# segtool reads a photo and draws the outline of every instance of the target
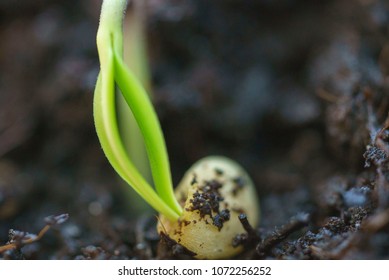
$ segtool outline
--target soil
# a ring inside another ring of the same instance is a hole
[[[245,167],[255,182],[261,203],[261,222],[258,228],[252,229],[243,214],[241,221],[247,233],[236,237],[233,243],[246,245],[244,252],[236,259],[388,259],[389,249],[389,2],[384,0],[336,0],[324,1],[290,0],[265,1],[233,0],[150,0],[146,12],[154,102],[165,134],[175,185],[195,160],[217,153],[232,158]],[[93,90],[99,68],[95,40],[101,1],[2,0],[0,4],[0,152],[0,246],[12,240],[13,247],[0,253],[0,259],[192,259],[193,254],[156,232],[157,216],[119,180],[102,153],[94,128],[92,113]]]

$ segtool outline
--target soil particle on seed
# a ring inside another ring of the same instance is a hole
[[[208,215],[212,220],[212,224],[217,227],[220,232],[225,222],[229,221],[230,217],[230,209],[224,209],[220,211],[220,202],[224,201],[224,199],[221,195],[219,191],[223,186],[221,182],[215,179],[206,181],[205,181],[199,187],[193,195],[193,196],[190,200],[191,206],[186,210],[191,211],[198,211],[201,219]],[[205,221],[207,224],[208,222],[206,219]],[[225,207],[229,207],[226,204]]]
[[[212,180],[210,181],[205,181],[193,195],[193,198],[190,199],[191,206],[187,209],[190,211],[199,211],[200,217],[203,218],[208,214],[212,219],[214,213],[219,213],[220,202],[224,200],[222,196],[220,195],[219,190],[222,186],[220,182],[216,180]]]
[[[197,175],[195,174],[193,174],[193,179],[191,181],[190,185],[193,185],[197,183]]]
[[[223,170],[219,168],[215,168],[214,170],[216,175],[218,176],[222,176],[224,173],[224,171]]]
[[[217,227],[219,231],[221,230],[225,222],[229,221],[230,219],[230,211],[227,209],[225,209],[220,212],[221,213],[216,214],[213,218],[213,225]]]
[[[234,187],[232,191],[233,195],[235,196],[237,195],[239,191],[243,189],[246,183],[247,182],[245,182],[243,177],[239,176],[240,177],[237,177],[233,179]]]

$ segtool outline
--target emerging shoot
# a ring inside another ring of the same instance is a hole
[[[199,161],[187,172],[175,193],[173,189],[167,152],[163,135],[157,116],[148,95],[140,82],[134,75],[123,61],[123,40],[122,29],[123,13],[126,4],[126,0],[103,0],[99,29],[97,35],[97,43],[101,67],[96,86],[94,100],[94,116],[97,133],[103,150],[114,169],[147,203],[160,213],[160,220],[158,226],[158,231],[163,232],[178,243],[194,253],[197,258],[228,258],[242,251],[242,246],[234,247],[232,241],[239,234],[243,234],[244,230],[237,216],[242,213],[246,214],[252,226],[256,227],[259,216],[259,207],[253,183],[245,171],[236,163],[223,157],[208,157]],[[115,88],[116,84],[133,114],[143,136],[150,164],[155,190],[151,187],[139,172],[126,152],[118,127]]]
[[[183,211],[174,196],[167,153],[165,143],[157,116],[146,92],[143,87],[124,63],[122,53],[123,45],[122,28],[123,12],[126,4],[126,0],[107,0],[103,2],[99,28],[97,35],[97,44],[100,62],[100,73],[96,85],[94,101],[94,116],[97,133],[103,149],[109,161],[118,174],[130,185],[156,210],[172,220],[176,220]],[[127,155],[119,132],[116,113],[115,92],[115,84],[119,86],[123,95],[135,118],[144,138],[151,167],[152,175],[157,192],[146,182]]]

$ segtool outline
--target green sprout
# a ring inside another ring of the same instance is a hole
[[[132,0],[131,6],[127,8],[126,15],[123,22],[124,61],[134,73],[146,90],[152,101],[153,95],[150,80],[150,73],[148,65],[147,43],[145,33],[146,29],[145,18],[146,7],[145,6],[147,1],[141,0]],[[117,103],[118,109],[119,128],[127,151],[134,164],[149,183],[152,181],[148,158],[142,135],[132,113],[123,97],[119,94]]]
[[[146,91],[140,82],[124,62],[123,57],[123,46],[122,23],[126,4],[126,0],[103,0],[99,28],[97,34],[97,45],[101,67],[96,85],[94,99],[94,117],[97,134],[104,152],[110,163],[123,180],[127,182],[143,199],[157,211],[173,221],[178,219],[182,213],[182,209],[174,195],[167,151],[162,131],[155,111]],[[143,136],[154,182],[155,191],[140,173],[127,154],[118,126],[116,106],[116,84],[119,88],[121,93],[132,112]]]
[[[126,0],[104,0],[97,37],[97,43],[101,67],[96,86],[94,101],[94,114],[96,130],[102,147],[109,161],[118,174],[150,205],[160,214],[157,226],[158,233],[164,234],[188,250],[190,254],[200,259],[207,259],[228,258],[237,254],[243,250],[243,245],[234,246],[233,241],[236,236],[244,234],[245,230],[242,226],[238,216],[243,213],[247,214],[248,221],[255,227],[259,218],[259,206],[253,182],[243,168],[233,161],[222,156],[210,156],[200,160],[191,167],[185,174],[174,192],[172,185],[168,156],[162,131],[155,111],[145,89],[123,60],[123,46],[122,23]],[[140,130],[144,140],[153,180],[155,187],[155,191],[137,169],[125,148],[118,126],[116,106],[116,84],[120,90],[122,95],[132,113]],[[182,202],[182,208],[178,202]]]

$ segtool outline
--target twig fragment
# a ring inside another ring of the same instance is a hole
[[[310,215],[306,213],[301,213],[292,218],[290,222],[274,232],[273,234],[265,239],[260,243],[258,245],[256,249],[259,256],[263,257],[270,252],[272,248],[281,242],[285,239],[292,233],[308,225],[309,219],[310,219]]]
[[[10,239],[9,243],[0,247],[0,254],[8,250],[15,249],[19,249],[26,245],[33,243],[40,240],[51,227],[57,225],[64,223],[68,219],[69,215],[67,214],[62,214],[55,216],[50,216],[45,218],[46,225],[42,229],[37,235],[25,232],[13,230],[11,228],[9,235],[10,235]]]

